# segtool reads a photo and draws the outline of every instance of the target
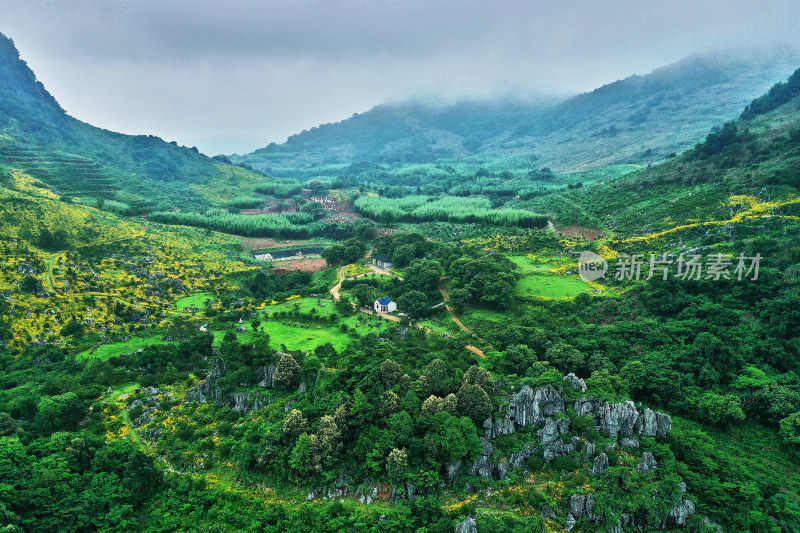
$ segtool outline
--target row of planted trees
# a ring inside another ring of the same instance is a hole
[[[185,225],[218,231],[225,233],[253,237],[304,238],[308,238],[321,232],[325,228],[320,224],[312,224],[314,217],[311,213],[297,212],[252,216],[233,214],[221,209],[212,209],[204,213],[190,212],[178,212],[164,211],[151,213],[149,218],[154,221],[167,224]]]
[[[383,222],[426,222],[443,221],[457,223],[486,223],[496,225],[535,228],[544,227],[547,223],[547,216],[520,209],[492,209],[490,200],[483,198],[467,198],[447,196],[439,198],[424,196],[411,196],[403,198],[365,197],[358,198],[355,203],[355,210],[362,215]]]

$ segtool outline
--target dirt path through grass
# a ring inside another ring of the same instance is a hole
[[[490,344],[465,325],[463,323],[458,317],[453,309],[449,304],[449,294],[444,286],[443,282],[446,278],[444,277],[440,279],[438,287],[444,299],[446,309],[454,321],[463,331],[467,332],[485,344],[491,346]],[[466,348],[481,357],[485,357],[484,351],[472,345],[467,345]]]

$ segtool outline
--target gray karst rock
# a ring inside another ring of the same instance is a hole
[[[263,408],[263,404],[260,399],[260,394],[257,394],[255,398],[254,399],[253,404],[251,408],[250,413],[252,413],[259,410]]]
[[[671,429],[671,418],[666,414],[659,412],[655,412],[648,408],[645,408],[642,415],[642,436],[649,437],[656,437],[665,435],[670,433]]]
[[[569,511],[574,517],[579,518],[585,517],[587,519],[591,521],[595,519],[595,503],[593,494],[589,493],[590,494],[573,494],[569,500]]]
[[[481,455],[476,459],[474,460],[470,470],[470,475],[483,477],[489,481],[493,480],[492,479],[492,473],[494,469],[493,464],[488,461],[487,456]]]
[[[513,468],[518,469],[522,467],[526,459],[528,459],[534,452],[534,446],[530,443],[526,443],[521,450],[518,451],[511,454],[509,458],[509,463]]]
[[[641,461],[636,466],[637,470],[644,472],[652,471],[657,469],[657,462],[652,453],[648,452],[643,452]]]
[[[595,476],[599,476],[609,465],[608,456],[604,453],[600,453],[595,459],[592,466],[592,474]]]
[[[489,456],[493,453],[493,447],[491,443],[488,439],[482,438],[480,439],[481,443],[481,454],[488,457]]]
[[[406,482],[406,498],[409,500],[414,500],[416,497],[417,492],[416,489],[415,485],[410,482]]]
[[[378,493],[377,487],[368,486],[365,491],[359,498],[359,502],[363,504],[367,504],[368,505],[375,501]]]
[[[131,422],[134,427],[139,427],[148,424],[156,419],[146,414],[143,414]]]
[[[459,472],[462,465],[462,461],[458,460],[451,463],[447,464],[446,469],[446,481],[448,485],[452,484],[456,476]]]
[[[557,515],[549,505],[545,504],[545,506],[544,504],[540,513],[542,517],[542,518],[551,519],[557,519]]]
[[[148,434],[149,441],[150,440],[154,442],[160,437],[163,432],[163,428],[151,428]]]
[[[627,401],[622,403],[606,404],[600,408],[601,430],[609,434],[615,439],[620,435],[627,435],[638,434],[641,430],[642,424],[640,415],[632,401]]]
[[[568,513],[564,526],[564,529],[568,532],[570,532],[575,526],[577,522],[577,521],[574,516],[570,513]]]
[[[233,395],[234,403],[234,407],[231,409],[238,414],[241,415],[245,414],[247,411],[247,404],[249,395],[242,393],[236,393]]]
[[[471,517],[467,516],[462,522],[458,523],[455,527],[455,533],[478,533],[477,526],[475,520]]]
[[[595,444],[588,441],[587,442],[586,440],[585,445],[584,453],[587,459],[592,457],[595,455],[596,451],[596,446]]]
[[[564,412],[564,404],[562,396],[550,385],[535,391],[526,385],[517,393],[512,396],[509,406],[509,417],[518,425],[523,427],[531,425],[537,425],[543,423],[546,417],[550,417]]]
[[[548,462],[557,457],[567,455],[573,451],[574,447],[574,443],[564,443],[560,436],[563,433],[568,433],[570,421],[569,419],[563,419],[556,421],[551,418],[546,418],[544,427],[536,432],[541,437],[543,448],[543,459]]]
[[[687,523],[688,518],[696,512],[696,505],[690,500],[684,499],[680,504],[672,508],[669,513],[666,520],[666,527],[671,528],[677,528],[684,527]]]
[[[578,378],[574,373],[570,373],[564,376],[564,380],[568,382],[572,387],[575,391],[582,392],[587,392],[587,387],[584,380],[582,378]]]
[[[602,404],[593,396],[581,398],[575,402],[575,410],[577,415],[581,417],[586,416],[591,414],[596,416]]]
[[[490,417],[482,424],[485,429],[485,436],[490,439],[494,439],[504,435],[512,434],[515,430],[515,423],[508,415],[504,418],[498,419],[493,419]]]
[[[639,448],[640,444],[637,438],[633,437],[626,437],[620,440],[620,448]]]
[[[194,389],[189,390],[187,394],[187,402],[196,401],[203,403],[205,403],[207,400],[206,396],[197,388],[192,388]]]
[[[271,365],[269,366],[262,366],[257,369],[256,374],[256,379],[258,386],[266,388],[273,388],[273,377],[276,369],[276,365]]]
[[[495,473],[498,479],[502,480],[507,479],[508,475],[507,474],[509,467],[509,462],[504,458],[495,465]]]

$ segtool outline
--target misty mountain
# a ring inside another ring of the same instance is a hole
[[[158,206],[192,206],[212,204],[226,184],[232,189],[242,182],[252,184],[266,179],[250,171],[214,160],[199,153],[196,148],[185,148],[151,135],[125,135],[94,127],[69,116],[39,81],[20,55],[12,40],[0,33],[0,162],[26,173],[61,195],[89,199],[120,202],[122,210],[135,212]]]
[[[244,156],[232,156],[232,160],[275,175],[341,175],[346,165],[363,162],[386,165],[401,163],[428,163],[467,159],[477,164],[500,157],[538,157],[537,165],[561,172],[579,171],[612,164],[646,164],[691,147],[713,127],[737,116],[744,106],[796,67],[796,54],[785,52],[739,56],[728,54],[706,54],[692,56],[644,75],[636,75],[603,86],[591,92],[558,101],[491,100],[441,104],[413,102],[379,105],[366,112],[334,124],[325,124],[292,136],[283,144],[273,144]]]

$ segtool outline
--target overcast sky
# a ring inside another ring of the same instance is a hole
[[[0,0],[0,31],[11,37],[37,75],[70,115],[101,127],[128,133],[148,133],[201,149],[206,154],[248,152],[320,123],[337,121],[381,103],[434,94],[452,98],[535,93],[558,94],[582,92],[635,73],[643,74],[695,52],[741,45],[800,44],[800,0],[605,0],[493,1],[443,0]]]

